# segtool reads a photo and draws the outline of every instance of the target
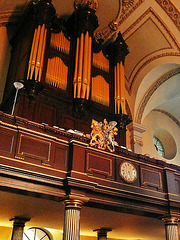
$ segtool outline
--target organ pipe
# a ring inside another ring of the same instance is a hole
[[[30,57],[28,66],[28,70],[27,79],[28,79],[32,80],[34,75],[34,80],[40,82],[41,80],[42,71],[43,67],[44,56],[46,41],[47,30],[44,23],[43,25],[39,25],[38,28],[35,29],[34,34],[33,41],[31,49]]]
[[[92,40],[90,35],[89,37],[89,33],[87,30],[86,33],[81,33],[80,38],[79,37],[77,38],[76,47],[75,67],[74,76],[74,98],[90,99],[89,98],[90,85],[91,67],[91,48]]]
[[[114,68],[114,72],[115,90],[114,95],[115,93],[115,114],[121,114],[119,113],[126,114],[125,105],[125,85],[124,70],[124,66],[122,60],[119,64],[119,61]]]

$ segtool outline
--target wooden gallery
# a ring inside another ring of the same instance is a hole
[[[148,60],[137,70],[138,64],[131,66],[131,60],[136,59],[131,38],[130,31],[136,26],[135,34],[141,31],[138,25],[143,18],[145,25],[158,26],[157,16],[153,11],[153,6],[125,31],[123,21],[130,20],[134,11],[138,11],[148,1],[130,0],[116,1],[119,7],[119,13],[108,25],[100,30],[99,16],[103,15],[97,11],[103,11],[103,1],[87,0],[63,1],[39,0],[31,0],[26,6],[16,24],[16,28],[10,38],[11,52],[0,110],[0,202],[1,206],[0,217],[0,240],[55,240],[59,239],[68,240],[104,240],[108,239],[121,240],[180,240],[178,223],[180,218],[180,163],[169,160],[178,157],[178,143],[168,140],[168,146],[163,139],[171,139],[172,133],[161,139],[160,130],[155,132],[152,142],[144,140],[142,136],[147,128],[142,124],[147,104],[142,104],[150,99],[149,91],[145,92],[144,102],[140,101],[141,93],[132,89],[139,84],[136,80],[139,76],[143,79],[140,71],[157,59]],[[60,16],[60,10],[72,3],[70,15]],[[152,88],[153,82],[144,80],[141,90],[147,86],[155,91],[160,85]],[[172,70],[169,78],[180,73],[179,67]],[[171,47],[175,49],[178,44],[174,41],[163,56],[167,56]],[[163,9],[163,1],[154,0],[154,4]],[[162,110],[156,108],[152,114],[164,114]],[[167,45],[164,39],[161,43],[164,53]],[[135,95],[139,98],[139,108],[133,99]],[[145,52],[142,42],[142,52],[139,44],[139,55]],[[163,126],[163,119],[154,117],[154,121],[159,120]],[[150,143],[154,149],[155,155],[151,154]],[[109,14],[107,9],[103,13],[105,18]],[[161,50],[153,49],[152,55]],[[140,109],[139,114],[135,115],[135,109]],[[151,52],[146,52],[147,59]],[[130,75],[130,67],[134,68]],[[155,76],[151,73],[151,81]],[[151,19],[157,24],[152,25]],[[170,34],[169,39],[169,47],[171,43]],[[152,47],[150,42],[147,48]],[[172,117],[169,121],[175,121]],[[149,28],[144,28],[144,32]],[[58,5],[58,14],[56,9]]]

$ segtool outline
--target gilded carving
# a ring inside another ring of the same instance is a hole
[[[115,150],[115,146],[117,146],[118,145],[115,139],[114,135],[118,135],[117,134],[118,129],[116,128],[117,122],[113,121],[109,122],[109,125],[106,119],[104,119],[103,123],[95,120],[92,120],[91,129],[92,127],[91,135],[90,146],[95,146],[102,150],[108,149],[110,152],[114,152]]]

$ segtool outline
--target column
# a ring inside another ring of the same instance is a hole
[[[131,123],[127,126],[127,127],[129,131],[130,135],[130,141],[131,149],[136,153],[137,153],[141,154],[142,152],[143,143],[142,138],[142,133],[146,131],[147,127],[144,126],[140,124],[133,122]]]
[[[68,199],[64,201],[65,207],[64,225],[63,236],[63,240],[79,240],[80,230],[80,214],[81,206],[83,205],[83,201],[79,200],[72,199]]]
[[[107,232],[112,231],[112,229],[110,228],[99,228],[101,229],[96,229],[92,231],[97,231],[98,239],[99,240],[107,240]]]
[[[0,51],[0,103],[1,103],[5,86],[6,79],[9,65],[10,58],[11,52],[10,54],[11,48],[11,47],[9,43],[9,39],[7,29],[5,24],[1,23],[0,24],[0,34],[1,38]]]
[[[13,230],[11,238],[11,240],[22,240],[23,238],[23,233],[24,227],[26,222],[30,220],[30,218],[19,217],[15,217],[9,220],[12,221],[13,221]]]
[[[176,217],[171,216],[161,219],[164,221],[166,234],[166,240],[179,240],[178,222],[180,220]]]

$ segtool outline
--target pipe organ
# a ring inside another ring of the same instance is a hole
[[[69,56],[70,46],[70,42],[65,36],[62,30],[58,33],[53,33],[51,34],[50,45],[51,50],[52,48],[52,53],[54,49],[56,53],[53,57],[50,57],[49,55],[48,60],[46,74],[45,83],[46,83],[56,88],[61,88],[59,89],[66,90],[67,88],[67,82],[68,70],[68,66],[65,61],[63,56],[65,55]]]
[[[23,21],[12,42],[12,46],[20,45],[20,54],[13,52],[9,72],[19,73],[17,75],[9,74],[7,81],[8,86],[19,79],[24,79],[25,91],[22,91],[19,103],[16,108],[16,112],[19,116],[29,118],[38,122],[45,122],[52,126],[57,125],[66,128],[78,129],[83,131],[90,132],[91,120],[95,119],[100,122],[103,119],[119,121],[121,126],[127,113],[126,109],[128,104],[125,98],[125,85],[124,66],[125,58],[128,53],[128,48],[120,32],[115,41],[108,42],[97,41],[94,34],[95,29],[98,27],[98,19],[96,15],[97,1],[83,1],[75,0],[75,10],[67,20],[59,19],[51,0],[31,0],[30,6],[27,10],[28,13],[25,21]],[[120,145],[125,145],[125,138],[123,137]],[[8,95],[4,99],[4,106],[8,105],[6,101]],[[20,56],[26,56],[26,59],[18,59]],[[25,45],[19,43],[20,38]],[[20,69],[20,71],[15,71],[12,69]],[[128,125],[126,120],[124,124],[124,126]],[[27,33],[23,35],[25,28]],[[26,95],[29,95],[29,101]],[[32,104],[31,100],[34,100]]]

